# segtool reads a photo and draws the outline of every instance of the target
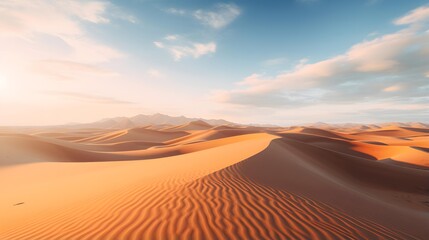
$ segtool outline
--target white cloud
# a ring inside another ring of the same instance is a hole
[[[83,34],[82,24],[79,22],[88,22],[98,24],[109,23],[111,18],[121,18],[132,22],[137,20],[132,15],[126,14],[116,7],[108,2],[95,0],[91,1],[82,1],[64,0],[60,1],[38,0],[27,1],[23,0],[5,0],[0,2],[0,35],[17,35],[21,36],[25,34],[44,33],[52,35],[72,35]]]
[[[76,1],[66,0],[62,1],[40,0],[27,1],[23,0],[2,0],[0,4],[0,53],[6,57],[0,58],[0,75],[7,76],[9,83],[8,87],[11,93],[2,99],[12,106],[18,102],[25,105],[42,104],[48,104],[50,100],[45,100],[45,96],[40,95],[45,89],[60,91],[84,91],[90,88],[89,92],[98,91],[100,84],[108,86],[117,84],[119,74],[109,67],[111,62],[122,58],[126,55],[121,51],[97,39],[87,30],[88,26],[94,27],[110,24],[119,19],[131,16],[107,1]],[[106,94],[106,88],[101,88],[100,95]],[[64,99],[58,98],[58,102],[52,104],[60,104]],[[8,113],[13,112],[11,106]]]
[[[163,42],[155,41],[154,44],[157,47],[162,49],[166,49],[173,57],[175,61],[178,61],[185,57],[189,57],[198,58],[204,55],[217,52],[216,51],[216,43],[212,42],[204,43],[196,43],[187,41],[183,41],[182,40],[181,45],[173,44],[167,42]]]
[[[109,46],[100,43],[96,41],[89,37],[77,36],[65,36],[61,39],[70,46],[74,51],[70,55],[71,58],[81,62],[94,63],[107,62],[111,60],[123,57],[124,55],[123,53]]]
[[[216,50],[216,45],[214,42],[210,42],[205,44],[201,43],[192,43],[192,45],[188,46],[172,46],[167,49],[173,54],[175,60],[177,61],[184,57],[191,56],[195,58],[199,58],[200,56],[215,52]]]
[[[118,75],[118,74],[110,70],[92,65],[75,62],[71,61],[57,60],[41,60],[33,62],[32,67],[33,72],[44,76],[49,77],[55,80],[61,80],[84,79],[104,77],[113,77]]]
[[[216,29],[222,28],[226,26],[232,22],[240,15],[241,11],[239,7],[234,4],[217,4],[214,10],[208,11],[200,9],[195,11],[193,14],[194,17],[202,23]]]
[[[63,9],[69,14],[72,16],[76,16],[84,20],[94,23],[107,23],[111,20],[104,16],[108,5],[107,2],[95,1],[84,2],[72,1],[57,1],[58,8]]]
[[[420,22],[429,20],[429,6],[422,6],[410,12],[406,15],[396,20],[395,21],[394,23],[398,25],[412,24]]]
[[[116,18],[111,14],[117,14],[121,13],[123,17],[131,17],[123,13],[110,3],[103,1],[73,1],[69,0],[59,1],[39,0],[27,1],[21,0],[11,1],[7,0],[0,2],[0,51],[5,54],[10,52],[11,60],[1,65],[32,65],[31,62],[46,59],[53,59],[88,64],[93,64],[110,61],[124,56],[123,53],[96,40],[87,33],[84,26],[86,23],[99,24],[105,24],[109,23],[111,18]]]
[[[305,58],[303,58],[299,60],[298,63],[295,68],[298,69],[304,66],[309,62],[309,59]]]
[[[237,5],[233,4],[220,3],[210,10],[199,9],[194,11],[174,8],[170,8],[165,11],[171,14],[190,17],[194,18],[203,24],[211,27],[217,29],[223,28],[235,20],[240,14],[241,10]],[[173,57],[176,62],[186,57],[191,57],[196,58],[216,52],[217,46],[214,41],[204,43],[195,41],[188,40],[178,35],[166,35],[162,41],[153,41],[154,45],[158,48],[167,50]]]
[[[194,43],[193,46],[193,51],[192,51],[195,58],[199,58],[198,57],[206,54],[213,53],[216,51],[216,45],[214,42],[210,42],[205,44],[199,43]]]
[[[187,14],[187,11],[183,9],[171,8],[165,10],[166,12],[171,14],[183,16]]]
[[[86,102],[89,102],[101,104],[106,104],[110,105],[113,104],[123,104],[127,105],[131,104],[131,105],[135,104],[134,102],[126,101],[118,99],[112,97],[108,97],[90,94],[79,93],[75,92],[59,91],[45,91],[44,93],[48,95],[58,96],[62,97],[66,97]]]
[[[411,97],[419,99],[423,99],[429,86],[426,76],[429,63],[429,55],[427,51],[429,47],[429,26],[422,25],[420,29],[411,26],[391,34],[387,34],[368,41],[364,41],[353,46],[343,54],[314,63],[309,63],[307,59],[303,59],[295,67],[275,76],[264,76],[256,73],[238,83],[236,89],[215,91],[211,98],[218,102],[244,106],[271,107],[269,108],[286,107],[295,108],[308,105],[347,103],[358,101],[368,101],[372,102],[383,101],[410,101]]]
[[[4,1],[0,2],[1,19],[0,24],[0,34],[4,36],[10,35],[15,36],[22,36],[35,33],[46,33],[52,35],[77,35],[82,34],[82,30],[78,22],[72,19],[73,13],[66,9],[62,10],[62,6],[58,5],[58,3],[53,3],[46,1],[37,0],[33,1]],[[80,15],[74,16],[79,18],[82,16]]]
[[[264,80],[262,75],[258,74],[253,74],[247,77],[243,80],[239,82],[237,82],[237,85],[242,86],[260,85]]]
[[[384,92],[395,92],[401,90],[401,86],[399,85],[392,85],[394,86],[390,86],[383,89]]]
[[[154,42],[153,42],[156,47],[160,48],[164,48],[164,44],[162,42],[156,41]]]
[[[180,37],[177,35],[167,35],[167,36],[163,38],[166,40],[173,41],[178,39]]]
[[[203,9],[199,9],[194,11],[182,9],[175,8],[171,8],[164,10],[168,13],[180,16],[187,16],[192,17],[197,20],[201,23],[216,29],[220,29],[228,25],[234,21],[241,13],[241,9],[235,4],[219,3],[214,6],[213,9],[209,10]]]

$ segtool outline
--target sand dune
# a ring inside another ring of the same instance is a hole
[[[429,131],[422,125],[391,125],[383,127],[343,126],[337,129],[326,125],[322,129],[313,127],[276,128],[212,126],[200,120],[172,127],[149,126],[118,130],[94,129],[28,129],[14,133],[11,129],[0,134],[0,213],[0,239],[425,239],[429,234],[429,151]]]
[[[6,136],[0,136],[0,153],[2,157],[1,166],[6,165],[52,161],[64,161],[75,162],[85,160],[94,161],[94,157],[84,151],[73,149],[43,141],[36,137],[21,135],[8,135]]]
[[[80,140],[79,142],[104,143],[109,143],[123,141],[129,141],[136,140],[152,142],[162,142],[170,140],[187,135],[187,133],[183,131],[176,131],[168,132],[157,130],[149,129],[146,127],[138,127],[140,128],[135,128],[124,130],[120,130],[109,133],[96,136]]]
[[[314,135],[319,136],[327,137],[331,138],[348,139],[346,137],[339,133],[337,133],[331,130],[327,130],[314,128],[298,127],[300,128],[294,128],[284,132],[289,132],[302,133]]]
[[[185,131],[202,130],[206,130],[212,128],[213,126],[201,120],[196,120],[198,121],[193,121],[182,125],[171,127],[164,129],[165,130],[169,130],[169,131],[173,130],[178,131]]]
[[[84,214],[86,205],[95,210],[94,217],[103,213],[107,219],[114,212],[106,211],[98,211],[97,206],[105,206],[104,201],[114,201],[109,204],[113,210],[115,205],[120,206],[138,200],[141,196],[153,197],[155,193],[163,194],[168,190],[186,183],[249,157],[265,148],[275,136],[264,134],[266,135],[224,146],[220,155],[218,149],[211,149],[190,154],[148,161],[89,163],[84,165],[74,164],[54,163],[30,164],[1,170],[1,188],[8,197],[1,199],[2,213],[10,214],[8,219],[2,219],[0,226],[11,225],[11,218],[16,217],[15,226],[19,228],[21,220],[42,215],[41,217],[29,222],[32,226],[36,220],[41,224],[36,224],[42,229],[56,222],[42,223],[59,213],[66,213],[62,217],[74,219],[81,225],[83,219],[89,216]],[[14,215],[14,199],[18,197],[25,202],[31,212],[21,212],[22,216]],[[78,207],[71,212],[77,212],[73,216],[62,207]],[[154,194],[139,190],[154,187]],[[12,239],[18,237],[25,240],[25,235],[10,235]],[[252,150],[239,153],[241,146]],[[14,182],[14,188],[8,187],[5,182]],[[8,239],[2,233],[3,227],[1,227],[0,234],[1,239]],[[54,189],[64,194],[51,194]],[[118,191],[126,195],[118,199]],[[43,232],[31,236],[46,236]],[[31,172],[31,176],[23,175],[27,172]],[[78,202],[68,206],[67,202]],[[92,225],[92,221],[88,221],[87,225]],[[133,192],[140,194],[133,197]],[[31,215],[36,210],[39,214]],[[54,169],[61,171],[63,173],[57,173]],[[53,210],[45,213],[46,209]],[[55,236],[62,238],[61,234]],[[58,180],[58,174],[62,176]],[[111,195],[108,198],[104,194]],[[83,229],[77,229],[79,233]],[[35,229],[31,230],[34,234]]]
[[[411,137],[424,136],[428,133],[427,129],[412,128],[394,127],[389,127],[385,128],[376,130],[360,132],[355,134],[356,135],[372,135],[381,136],[396,137],[400,138],[401,137]]]
[[[199,131],[183,137],[174,139],[166,142],[168,144],[186,144],[194,142],[198,142],[218,139],[223,138],[240,135],[256,133],[261,132],[256,130],[250,129],[230,129],[226,128],[228,129],[212,129],[204,131]]]
[[[323,136],[304,134],[285,133],[287,134],[280,134],[286,138],[291,139],[334,151],[369,159],[380,160],[392,160],[415,165],[429,167],[429,155],[422,146],[421,142],[414,143],[410,143],[410,146],[394,145],[389,145],[381,142],[371,141],[349,141],[345,140],[328,138]]]

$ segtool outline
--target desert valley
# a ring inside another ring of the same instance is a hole
[[[429,0],[174,0],[0,0],[0,240],[386,240],[429,240]]]
[[[50,127],[1,127],[0,142],[0,187],[2,195],[0,202],[0,239],[243,239],[425,239],[429,233],[429,126],[421,123],[370,125],[331,125],[318,123],[314,126],[276,127],[261,127],[238,125],[226,122],[214,122],[183,118],[178,125],[167,124],[178,120],[164,115],[145,116],[164,123],[130,127],[139,117],[133,119],[125,118],[108,119],[88,125],[69,125]]]

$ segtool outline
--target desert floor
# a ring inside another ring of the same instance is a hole
[[[423,127],[375,126],[340,128],[318,128],[302,127],[276,128],[211,126],[200,120],[183,125],[175,126],[150,126],[118,130],[106,129],[24,128],[0,128],[0,239],[56,239],[361,239],[429,239],[429,129]]]

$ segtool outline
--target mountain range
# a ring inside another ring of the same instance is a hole
[[[185,124],[198,121],[203,121],[213,126],[226,125],[234,126],[239,125],[235,123],[220,119],[210,119],[194,118],[190,118],[183,116],[169,116],[164,114],[156,113],[158,114],[148,115],[141,114],[131,117],[121,117],[107,118],[94,122],[90,123],[76,124],[68,124],[69,127],[84,128],[92,128],[115,129],[121,129],[137,127],[152,125],[159,126],[173,126]]]

